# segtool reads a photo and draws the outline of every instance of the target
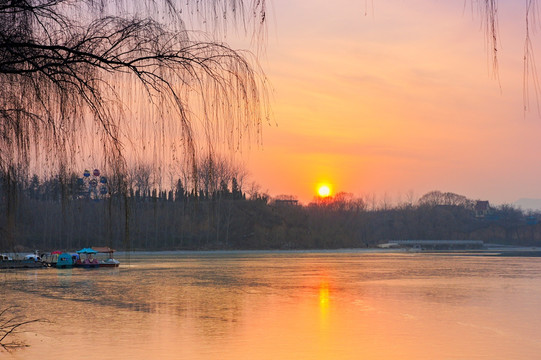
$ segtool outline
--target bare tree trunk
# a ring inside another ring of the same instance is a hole
[[[7,199],[6,208],[6,231],[5,242],[2,247],[6,249],[12,250],[15,243],[16,219],[16,212],[18,200],[17,193],[17,187],[12,168],[9,168],[4,175],[5,183],[6,201]]]

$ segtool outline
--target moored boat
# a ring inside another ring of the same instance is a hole
[[[37,252],[33,254],[28,254],[24,256],[24,260],[33,260],[35,262],[42,262],[42,260],[38,253]]]
[[[14,259],[10,256],[6,254],[0,254],[0,269],[9,269],[32,268],[40,268],[44,266],[44,264],[41,259],[37,260],[37,259],[31,256],[23,259]]]
[[[73,261],[72,254],[63,252],[65,253],[63,253],[59,254],[57,259],[56,266],[58,268],[72,268],[74,263]]]
[[[62,254],[62,251],[53,251],[49,253],[43,253],[41,254],[41,258],[43,262],[46,266],[55,267],[56,267],[59,255]]]
[[[119,267],[120,262],[113,257],[114,249],[107,247],[94,247],[92,248],[84,248],[73,253],[63,252],[56,256],[54,265],[48,264],[50,266],[55,266],[58,268],[63,268],[80,267],[87,268],[110,267]]]
[[[98,251],[91,249],[93,248],[84,248],[76,252],[80,255],[85,254],[86,256],[87,257],[83,260],[80,258],[75,262],[73,266],[77,267],[90,268],[97,268],[99,267],[99,263],[97,259],[92,256],[98,253],[96,252]]]
[[[113,254],[115,250],[108,247],[92,247],[93,250],[97,251],[98,254],[105,254],[105,258],[100,258],[98,262],[100,267],[118,267],[120,263],[118,260],[114,259]]]

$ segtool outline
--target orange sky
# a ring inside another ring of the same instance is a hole
[[[491,66],[487,56],[484,32],[476,9],[471,9],[469,2],[444,2],[435,0],[329,1],[273,0],[269,6],[268,39],[261,63],[272,84],[272,105],[276,125],[264,126],[263,145],[243,153],[251,177],[273,196],[284,194],[296,195],[305,204],[316,194],[315,185],[325,180],[331,184],[333,192],[346,191],[358,196],[373,196],[398,201],[412,195],[416,198],[431,190],[451,191],[475,199],[487,199],[494,203],[509,203],[523,197],[541,198],[541,188],[538,180],[541,176],[541,119],[535,107],[524,115],[522,63],[524,38],[524,3],[510,0],[499,0],[500,27],[499,82],[491,77]]]

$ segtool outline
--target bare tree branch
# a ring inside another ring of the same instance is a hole
[[[13,306],[8,307],[0,311],[0,346],[6,350],[10,351],[8,350],[19,347],[24,346],[24,343],[14,340],[8,342],[8,339],[12,339],[20,330],[20,328],[30,324],[39,322],[43,322],[46,320],[40,319],[25,320],[22,316],[12,314],[16,312],[17,308]]]

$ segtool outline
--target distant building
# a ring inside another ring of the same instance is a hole
[[[482,218],[486,217],[489,213],[490,208],[489,201],[485,201],[477,200],[475,206],[474,205],[475,217],[478,218]]]
[[[274,200],[275,205],[280,206],[294,206],[298,205],[298,200],[294,199],[278,199]]]

